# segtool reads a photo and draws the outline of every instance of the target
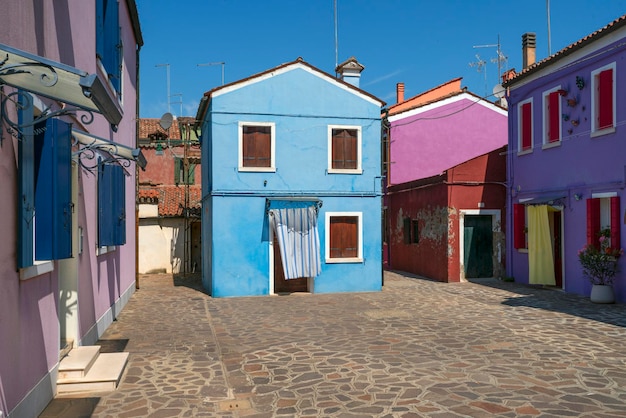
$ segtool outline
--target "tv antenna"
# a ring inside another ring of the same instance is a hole
[[[474,55],[476,56],[477,61],[468,63],[470,67],[476,67],[478,72],[484,72],[485,86],[485,95],[487,95],[487,68],[486,66],[487,62],[481,58],[479,54]]]
[[[161,64],[156,64],[155,67],[166,67],[167,85],[167,100],[166,100],[168,108],[168,113],[170,113],[170,64],[168,63],[165,63]]]

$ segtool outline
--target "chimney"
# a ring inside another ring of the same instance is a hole
[[[522,35],[522,44],[523,66],[524,69],[531,65],[535,63],[536,59],[536,33],[526,33]]]
[[[404,93],[405,87],[403,82],[399,82],[401,83],[397,83],[396,88],[396,94],[397,98],[396,103],[400,103],[404,101]]]
[[[360,79],[361,73],[365,67],[359,63],[354,57],[352,57],[337,66],[335,70],[342,80],[358,88]]]

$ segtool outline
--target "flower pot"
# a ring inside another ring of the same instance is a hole
[[[598,303],[610,304],[615,302],[614,295],[614,291],[612,285],[603,285],[593,284],[590,297],[591,302]]]

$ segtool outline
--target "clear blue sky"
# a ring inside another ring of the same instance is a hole
[[[136,0],[145,44],[141,50],[140,85],[140,117],[159,117],[168,111],[167,68],[156,64],[169,64],[171,114],[181,115],[181,98],[183,116],[195,116],[202,94],[222,83],[222,65],[197,66],[201,64],[223,62],[225,83],[236,81],[301,57],[310,64],[333,75],[336,62],[334,0]],[[497,50],[498,36],[502,53],[507,57],[501,69],[521,69],[521,35],[526,32],[535,32],[537,36],[537,61],[548,56],[547,0],[506,1],[502,0],[337,0],[338,59],[340,63],[353,55],[365,67],[359,87],[390,104],[395,103],[395,83],[405,82],[405,97],[410,97],[457,77],[463,77],[462,85],[480,96],[490,94],[498,81]],[[550,0],[550,46],[553,53],[597,30],[626,13],[626,2],[622,0]],[[469,64],[478,61],[477,54],[486,64],[481,72]]]

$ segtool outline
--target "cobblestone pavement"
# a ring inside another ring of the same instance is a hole
[[[321,295],[301,294],[260,297],[214,299],[202,292],[198,279],[173,279],[171,275],[141,276],[141,288],[102,337],[103,350],[123,350],[130,353],[129,363],[117,391],[80,397],[55,399],[40,417],[418,417],[626,417],[626,305],[596,305],[583,298],[555,290],[518,285],[489,279],[467,283],[447,284],[386,272],[383,292]]]

